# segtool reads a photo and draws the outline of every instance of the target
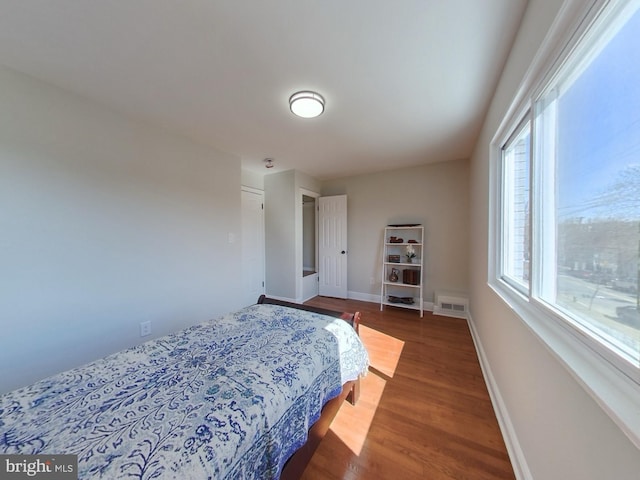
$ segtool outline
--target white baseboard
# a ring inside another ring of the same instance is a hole
[[[492,371],[476,329],[470,311],[467,317],[468,323],[480,364],[492,403],[514,471],[515,476],[519,480],[533,480],[533,477],[528,467],[524,453],[520,445],[514,428],[494,377]]]
[[[283,297],[269,294],[264,294],[269,297],[276,300],[283,301],[291,303],[298,303],[296,304],[303,303],[297,299],[287,297]]]
[[[380,303],[380,295],[368,294],[360,292],[348,291],[348,299],[368,302],[373,303]]]

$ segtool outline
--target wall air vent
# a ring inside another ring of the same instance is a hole
[[[433,309],[433,313],[437,315],[454,317],[459,318],[467,318],[468,314],[468,299],[463,295],[455,293],[441,292],[435,292],[435,300]]]

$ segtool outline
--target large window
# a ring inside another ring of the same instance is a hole
[[[563,325],[627,376],[640,383],[640,95],[640,1],[602,1],[594,0],[595,7],[585,12],[585,19],[546,71],[539,74],[540,82],[530,88],[529,100],[520,102],[520,116],[514,113],[494,142],[497,178],[500,183],[492,270],[499,288],[512,290],[547,317]]]
[[[537,135],[535,139],[539,152],[553,152],[536,160],[539,168],[549,170],[549,175],[542,174],[538,193],[547,201],[539,213],[538,222],[550,232],[541,239],[541,252],[546,258],[541,260],[541,299],[559,310],[564,316],[590,332],[594,337],[632,365],[640,366],[640,324],[638,287],[640,246],[640,34],[640,10],[629,16],[613,21],[585,38],[536,103]]]

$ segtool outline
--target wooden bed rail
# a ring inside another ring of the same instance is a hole
[[[271,298],[263,294],[258,299],[257,304],[270,304],[289,307],[301,310],[308,311],[342,319],[350,323],[358,335],[359,333],[359,326],[361,318],[361,313],[359,312],[352,313],[332,311],[332,310],[284,301]]]

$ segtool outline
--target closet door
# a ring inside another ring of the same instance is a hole
[[[264,209],[264,193],[258,190],[243,188],[241,200],[242,214],[242,267],[243,289],[243,305],[255,304],[259,296],[265,292],[265,242]]]

